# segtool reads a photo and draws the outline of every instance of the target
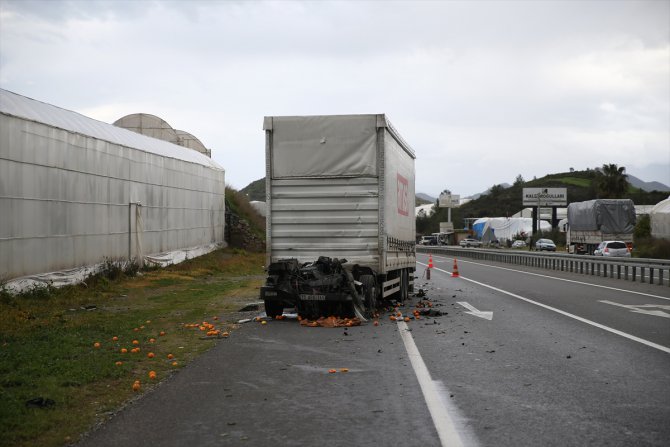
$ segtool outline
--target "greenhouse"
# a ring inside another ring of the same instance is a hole
[[[108,124],[4,90],[0,90],[0,281],[22,278],[53,281],[62,278],[79,278],[82,273],[105,261],[132,260],[142,263],[149,261],[164,264],[192,255],[205,253],[224,243],[225,204],[224,169],[208,157],[196,151]]]

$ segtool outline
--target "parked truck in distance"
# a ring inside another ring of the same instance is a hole
[[[570,253],[592,255],[601,242],[611,240],[623,241],[631,247],[633,242],[633,234],[636,221],[635,207],[633,201],[629,199],[597,199],[583,202],[570,203],[567,210],[568,218],[568,225],[566,235],[566,244]]]
[[[383,300],[404,301],[412,290],[415,265],[414,168],[415,154],[390,123],[385,115],[295,116],[265,117],[266,151],[267,253],[266,257],[267,279],[260,293],[269,317],[280,316],[284,308],[295,307],[300,315],[307,318],[335,315],[340,317],[371,315]]]

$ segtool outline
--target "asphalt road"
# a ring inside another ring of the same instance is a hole
[[[453,259],[435,256],[430,282],[424,278],[427,256],[419,254],[416,283],[444,316],[397,324],[383,314],[378,327],[368,324],[347,329],[303,328],[294,320],[248,323],[150,393],[131,404],[80,443],[84,446],[221,446],[388,445],[421,446],[468,445],[497,446],[670,445],[670,288],[530,269],[520,272],[518,266],[492,265],[458,260],[460,278],[452,278]]]

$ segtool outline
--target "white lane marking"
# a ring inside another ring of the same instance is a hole
[[[634,291],[607,286],[606,286],[562,278],[519,270],[479,263],[471,261],[460,261],[462,262],[493,268],[519,273],[546,278],[567,282],[612,290],[626,292],[633,294],[641,295],[666,300],[670,300],[670,297],[666,297],[642,292]],[[416,261],[424,266],[425,264]]]
[[[398,321],[398,328],[412,366],[419,383],[434,424],[441,442],[442,447],[452,447],[464,446],[463,442],[447,409],[444,401],[440,397],[440,391],[436,384],[432,379],[428,370],[415,344],[407,325],[404,321]]]
[[[670,354],[670,348],[655,343],[598,323],[558,309],[529,299],[501,289],[461,276],[459,278],[496,291],[541,307],[558,313],[568,317],[618,335]],[[449,274],[446,270],[435,268],[433,269]],[[421,263],[417,261],[418,264],[426,265]]]
[[[458,302],[458,304],[468,309],[469,311],[464,313],[467,313],[484,319],[491,320],[492,320],[493,316],[493,312],[491,311],[480,311],[478,310],[473,306],[466,302]]]
[[[609,301],[605,300],[599,300],[600,303],[602,303],[620,307],[625,308],[635,313],[639,313],[656,316],[670,318],[670,313],[665,312],[662,310],[646,310],[643,308],[656,308],[661,309],[670,310],[670,306],[656,305],[652,304],[638,305],[627,305]]]

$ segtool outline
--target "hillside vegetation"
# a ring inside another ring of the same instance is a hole
[[[511,187],[505,188],[500,185],[492,186],[489,193],[467,203],[458,208],[452,210],[452,220],[456,228],[463,228],[463,218],[500,217],[512,216],[525,208],[522,203],[522,188],[567,188],[568,202],[577,202],[607,197],[599,183],[603,175],[594,170],[563,173],[559,173],[528,181],[518,178]],[[625,192],[617,198],[630,198],[637,205],[653,205],[668,197],[668,193],[659,191],[646,192],[627,183]],[[437,208],[437,212],[430,216],[417,218],[417,234],[427,234],[439,231],[439,222],[447,222],[447,210]]]

